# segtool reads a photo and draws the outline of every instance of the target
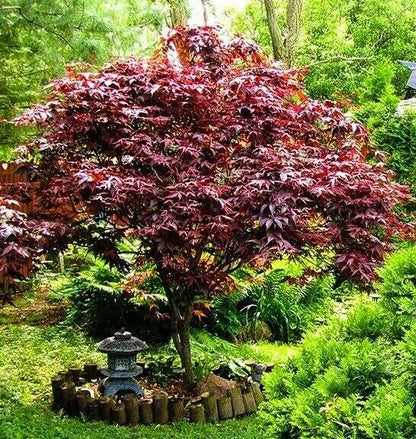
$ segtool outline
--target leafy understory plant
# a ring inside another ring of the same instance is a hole
[[[342,277],[365,281],[373,279],[373,270],[380,262],[393,234],[402,230],[402,224],[394,213],[394,207],[408,198],[406,188],[392,182],[390,173],[383,171],[382,163],[373,166],[365,162],[362,151],[368,145],[368,136],[363,126],[347,119],[333,103],[313,101],[304,94],[298,73],[281,69],[261,54],[256,46],[240,38],[224,39],[219,29],[205,27],[189,29],[179,28],[170,32],[153,58],[120,60],[108,65],[95,74],[69,69],[67,76],[53,81],[48,101],[29,110],[15,122],[22,125],[38,125],[43,134],[20,150],[20,160],[30,179],[29,184],[9,184],[2,187],[3,201],[0,206],[0,271],[11,276],[18,276],[27,261],[43,252],[65,248],[70,243],[79,243],[119,268],[136,267],[150,261],[157,271],[168,301],[173,342],[180,356],[186,387],[194,384],[189,330],[195,301],[225,293],[233,287],[230,274],[244,264],[260,264],[278,255],[307,254],[317,247],[329,250]],[[13,210],[13,202],[32,202],[28,216]],[[126,255],[118,245],[128,237],[138,244]]]

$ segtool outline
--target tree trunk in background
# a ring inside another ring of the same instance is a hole
[[[276,60],[283,60],[284,54],[284,42],[282,33],[277,24],[277,18],[275,8],[272,0],[264,0],[268,28],[270,33],[273,51],[273,58]]]
[[[300,36],[301,14],[302,12],[303,0],[287,0],[286,21],[286,27],[283,33],[278,26],[277,21],[277,17],[273,0],[264,0],[267,22],[271,38],[273,51],[273,56],[275,60],[282,60],[284,67],[289,68],[293,67],[296,47]]]
[[[190,10],[188,0],[167,0],[170,7],[170,16],[168,20],[169,27],[181,26],[185,26],[190,15]]]
[[[203,10],[203,15],[204,25],[207,26],[208,24],[208,9],[207,0],[201,0],[201,2]]]
[[[300,37],[301,27],[301,16],[302,12],[303,0],[288,0],[287,9],[287,15],[286,24],[287,28],[285,44],[286,53],[286,57],[285,62],[288,67],[292,67],[294,62],[296,48]]]

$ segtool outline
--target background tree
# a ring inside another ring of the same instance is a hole
[[[0,72],[0,119],[10,120],[31,104],[39,100],[44,91],[44,87],[52,78],[63,75],[67,64],[75,62],[85,62],[92,65],[99,66],[113,57],[145,54],[152,48],[160,33],[166,7],[165,2],[158,2],[147,0],[131,1],[72,0],[68,1],[3,0],[0,7],[0,50],[2,61],[2,68]],[[9,158],[15,147],[24,141],[34,130],[16,130],[12,124],[1,124],[0,129],[0,160]]]
[[[169,27],[181,26],[185,26],[190,15],[190,9],[188,0],[167,0],[170,9],[169,14],[169,19],[167,20]]]
[[[381,2],[374,0],[331,0],[324,2],[317,0],[304,0],[299,41],[292,64],[297,67],[308,66],[309,72],[305,79],[307,90],[316,98],[339,98],[342,94],[355,103],[365,103],[372,99],[379,101],[383,99],[385,88],[392,89],[394,94],[401,96],[404,91],[408,73],[396,60],[403,59],[416,59],[415,32],[416,7],[414,3],[403,0],[388,0]],[[280,30],[285,28],[290,21],[287,17],[286,2],[272,2],[268,0],[264,2],[253,1],[248,4],[244,12],[235,14],[232,30],[248,36],[278,58],[283,58],[283,50],[275,50],[273,41],[268,31],[269,23],[276,23],[276,27],[280,32],[280,41],[284,41],[284,33]],[[362,94],[364,80],[371,88],[379,92],[370,96]],[[276,15],[271,21],[268,17],[269,9]]]
[[[189,329],[195,300],[226,292],[232,285],[230,274],[243,264],[256,265],[276,256],[309,254],[317,248],[329,255],[341,276],[364,282],[372,279],[393,234],[403,229],[393,211],[395,206],[408,198],[405,188],[391,181],[391,174],[382,172],[383,164],[372,166],[365,162],[361,151],[368,143],[367,131],[360,125],[348,120],[333,103],[308,100],[295,73],[281,70],[260,55],[257,48],[241,39],[224,42],[215,28],[186,29],[178,28],[169,34],[158,56],[149,61],[138,59],[116,62],[94,74],[69,71],[67,77],[54,81],[48,102],[33,108],[18,119],[19,124],[38,125],[43,134],[19,152],[31,179],[29,184],[6,184],[2,189],[5,203],[33,201],[29,215],[3,213],[10,218],[0,225],[0,247],[3,273],[16,276],[25,258],[38,256],[40,251],[59,250],[71,242],[83,245],[113,265],[137,267],[152,260],[164,287],[170,308],[172,337],[184,368],[186,386],[193,383]],[[126,239],[132,240],[134,249],[125,255],[119,244]]]

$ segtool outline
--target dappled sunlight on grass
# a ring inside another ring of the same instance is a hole
[[[284,361],[288,358],[294,355],[297,349],[296,345],[290,345],[275,343],[260,342],[256,344],[250,344],[249,347],[252,350],[254,358],[259,361],[274,363],[278,363]]]

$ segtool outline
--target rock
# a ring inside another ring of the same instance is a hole
[[[240,337],[243,341],[258,340],[273,340],[273,334],[268,325],[264,322],[260,321],[255,322],[245,326],[241,332]]]
[[[213,395],[215,395],[218,400],[224,398],[228,396],[228,391],[235,387],[235,383],[230,381],[211,373],[206,377],[200,380],[197,386],[197,391],[199,395],[204,394],[202,393],[208,392]]]

